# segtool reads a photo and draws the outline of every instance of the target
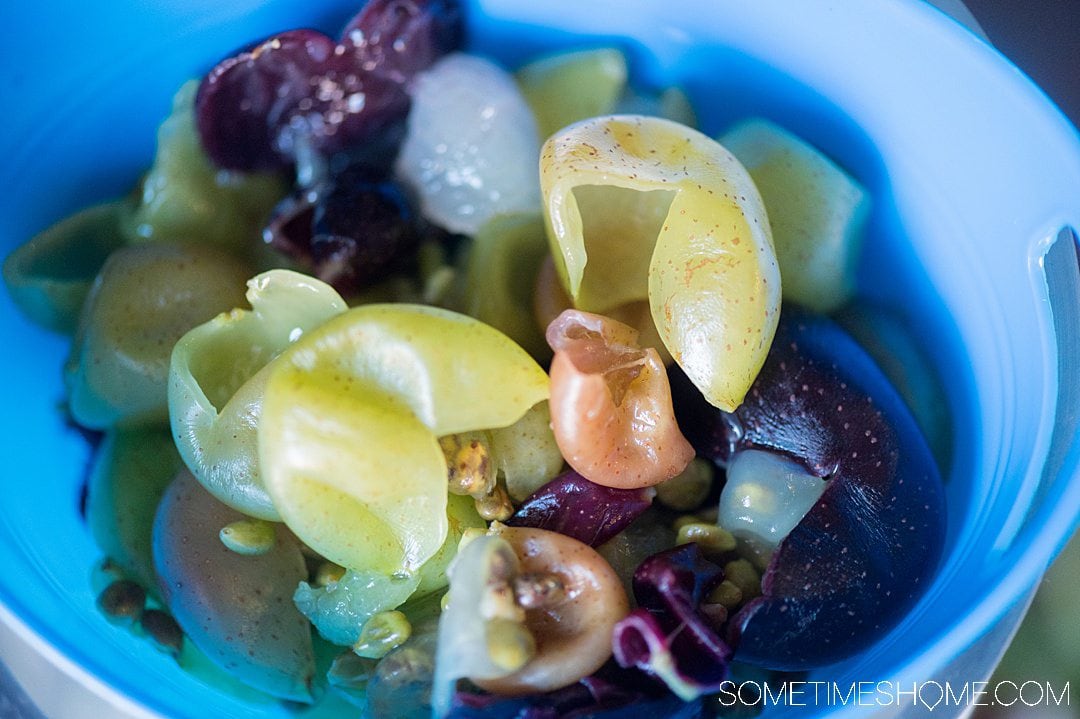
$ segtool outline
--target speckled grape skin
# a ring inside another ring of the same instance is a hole
[[[268,553],[249,557],[229,551],[219,539],[219,529],[245,516],[214,499],[185,468],[166,491],[156,515],[153,537],[154,560],[163,600],[189,638],[218,665],[244,683],[278,697],[306,703],[312,701],[311,684],[315,670],[310,625],[293,604],[292,595],[300,581],[308,576],[298,540],[282,525],[276,525],[276,544]]]
[[[736,659],[776,669],[797,670],[825,665],[863,650],[897,624],[927,588],[941,556],[945,526],[945,503],[941,478],[924,439],[900,397],[871,359],[833,322],[785,307],[772,351],[742,406],[732,415],[708,408],[682,376],[672,378],[682,427],[697,428],[689,438],[700,453],[723,462],[737,449],[766,449],[790,456],[830,482],[820,499],[776,551],[762,579],[763,596],[747,604],[729,623],[729,638],[737,650]]]

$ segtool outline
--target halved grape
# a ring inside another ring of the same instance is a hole
[[[493,456],[498,468],[499,477],[504,481],[509,497],[516,502],[520,502],[557,475],[564,466],[564,461],[551,428],[551,418],[549,402],[539,402],[528,410],[522,418],[509,426],[491,431],[491,447]]]
[[[171,425],[176,443],[186,464],[208,491],[231,507],[260,519],[281,520],[264,486],[258,460],[256,429],[261,413],[267,375],[266,365],[293,341],[346,309],[346,304],[332,288],[316,279],[286,270],[271,270],[248,281],[246,297],[252,310],[233,309],[187,332],[174,346],[170,361],[168,395]]]
[[[50,227],[17,248],[3,262],[3,278],[13,300],[24,314],[35,322],[49,329],[68,334],[73,333],[78,325],[81,309],[96,276],[111,252],[123,245],[123,235],[120,229],[121,221],[132,210],[126,200],[91,207],[75,214]]]
[[[540,136],[545,138],[573,122],[611,113],[627,85],[627,59],[617,48],[597,48],[550,55],[531,62],[518,70],[515,77],[536,118]]]
[[[194,104],[198,83],[190,80],[175,94],[171,114],[159,127],[153,166],[142,182],[140,204],[125,222],[125,232],[132,240],[185,241],[212,244],[247,257],[258,243],[259,231],[272,207],[287,192],[287,183],[277,174],[254,174],[223,172],[212,164],[201,146],[195,126]]]
[[[574,124],[546,141],[540,165],[548,232],[556,267],[577,307],[597,313],[631,301],[648,299],[657,330],[674,359],[713,405],[730,411],[739,405],[764,362],[779,318],[780,277],[764,205],[748,173],[728,151],[699,132],[661,118],[628,115],[601,117]]]
[[[157,590],[151,550],[151,540],[155,511],[166,488],[183,464],[168,431],[162,428],[130,429],[115,429],[108,432],[97,451],[88,483],[86,514],[87,523],[100,550],[124,572],[146,589]]]
[[[244,556],[231,551],[219,540],[220,528],[245,517],[214,499],[187,470],[182,470],[166,491],[156,516],[153,533],[153,554],[163,599],[190,639],[223,669],[247,684],[278,697],[306,703],[313,701],[314,656],[309,624],[291,601],[296,586],[308,575],[298,540],[284,527],[277,524],[275,548],[259,556]]]
[[[113,425],[164,424],[168,422],[167,391],[170,354],[176,341],[190,329],[240,304],[243,298],[242,289],[250,270],[219,250],[206,246],[151,243],[127,246],[113,253],[102,269],[84,307],[80,326],[64,371],[72,416],[82,426],[102,429]]]
[[[205,151],[219,167],[249,171],[286,166],[304,153],[313,151],[325,156],[372,138],[403,119],[408,109],[408,97],[399,84],[381,76],[363,71],[349,53],[339,52],[337,42],[317,31],[302,29],[274,35],[219,63],[201,83],[196,100],[197,124]]]
[[[537,321],[532,310],[533,290],[548,250],[543,221],[539,214],[499,215],[483,225],[478,231],[469,247],[463,285],[462,311],[501,330],[516,341],[540,362],[550,359],[551,351],[544,338],[543,329]]]
[[[783,298],[824,314],[834,311],[851,298],[855,290],[855,269],[863,241],[863,230],[870,209],[869,197],[862,186],[816,148],[781,127],[759,118],[743,122],[726,132],[719,141],[743,163],[761,194],[767,208],[783,284]]]
[[[533,115],[510,75],[489,60],[458,53],[447,56],[416,77],[410,91],[414,102],[409,116],[407,134],[396,163],[396,173],[418,194],[422,211],[429,220],[452,232],[473,234],[493,216],[516,212],[536,212],[541,204],[535,166],[539,155],[539,140]]]
[[[329,560],[355,570],[371,569],[386,573],[414,572],[437,552],[447,537],[447,468],[437,437],[511,425],[548,394],[548,376],[523,350],[499,332],[471,318],[435,308],[411,305],[366,305],[352,309],[307,334],[285,351],[271,370],[258,431],[260,463],[268,490],[283,518],[301,538]]]
[[[671,377],[683,425],[692,429],[691,438],[700,453],[724,464],[748,450],[771,452],[798,463],[806,473],[793,479],[802,484],[814,479],[825,485],[822,493],[777,547],[760,579],[761,595],[744,604],[728,624],[728,637],[740,660],[778,670],[806,670],[844,659],[866,648],[892,628],[915,603],[930,582],[942,552],[945,538],[945,499],[940,474],[927,445],[908,409],[880,369],[854,340],[828,319],[786,306],[770,356],[743,405],[731,415],[709,407],[684,377]],[[783,461],[769,471],[775,475],[791,471]],[[774,521],[772,512],[758,518]]]

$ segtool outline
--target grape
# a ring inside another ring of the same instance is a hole
[[[109,431],[97,452],[89,479],[86,517],[89,528],[101,550],[126,574],[147,589],[154,589],[156,582],[150,544],[155,511],[162,495],[182,463],[168,431],[154,427],[143,429],[114,429]]]
[[[531,62],[517,71],[515,77],[537,120],[541,137],[547,137],[571,123],[612,112],[626,88],[628,70],[625,56],[618,48],[597,48],[547,56]]]
[[[451,0],[370,0],[360,13],[347,25],[342,34],[342,42],[354,48],[361,67],[401,83],[405,83],[440,57],[460,45],[462,41],[462,20],[459,5]]]
[[[84,306],[80,324],[64,371],[72,417],[82,426],[99,429],[121,424],[128,426],[168,423],[167,384],[171,351],[177,340],[190,329],[243,302],[243,289],[249,268],[208,245],[175,245],[163,243],[147,243],[127,246],[112,253],[99,274]]]
[[[408,121],[408,129],[396,166],[397,173],[418,194],[422,211],[431,221],[452,232],[473,234],[496,214],[537,211],[540,199],[536,169],[540,142],[532,113],[510,75],[486,59],[455,53],[437,62],[431,69],[418,75],[411,89],[413,105]]]
[[[362,164],[353,164],[311,189],[302,189],[279,203],[264,233],[264,241],[308,268],[315,275],[345,295],[351,295],[384,279],[407,264],[408,260],[414,256],[425,230],[400,189],[393,183],[382,179],[380,173]]]
[[[531,527],[561,532],[593,547],[606,543],[650,507],[655,491],[647,488],[623,489],[613,488],[591,482],[571,469],[543,486],[526,499],[507,522],[508,526]]]
[[[773,669],[798,670],[825,665],[860,652],[894,626],[918,599],[936,568],[944,543],[945,502],[940,475],[922,435],[898,393],[865,352],[833,322],[787,306],[766,362],[743,405],[731,415],[709,407],[683,376],[673,372],[672,385],[680,409],[679,420],[700,453],[729,466],[728,482],[741,483],[738,454],[760,449],[794,461],[808,474],[825,481],[824,492],[775,550],[761,579],[761,596],[745,604],[728,624],[728,638],[739,660]],[[750,476],[763,483],[770,479],[751,469]],[[741,504],[739,496],[725,496],[720,501]],[[791,465],[784,463],[770,472],[784,474]],[[737,506],[731,512],[746,516],[746,507]],[[753,493],[760,499],[768,499],[758,486]],[[763,517],[760,508],[750,508],[756,517]]]
[[[271,270],[248,280],[246,297],[252,309],[235,308],[187,332],[173,347],[169,369],[168,399],[173,437],[186,464],[207,490],[224,503],[248,515],[267,520],[281,519],[264,487],[257,457],[256,431],[261,413],[268,364],[299,336],[347,309],[344,301],[329,286],[305,275],[285,270]]]
[[[749,174],[728,151],[701,133],[668,120],[648,116],[614,115],[579,122],[546,140],[539,169],[550,241],[559,274],[576,307],[598,313],[631,301],[648,299],[656,330],[678,364],[714,406],[730,411],[739,405],[765,359],[778,321],[780,308],[780,277],[764,205]]]
[[[377,152],[359,149],[370,161],[380,157],[392,159],[396,128],[404,119],[410,104],[403,85],[438,57],[461,44],[462,24],[457,4],[451,0],[377,0],[368,4],[346,27],[340,43],[317,31],[306,29],[291,30],[267,38],[220,62],[201,83],[196,101],[197,123],[204,147],[213,161],[223,168],[249,171],[285,166],[295,161],[307,162],[312,154],[325,158],[374,142]]]
[[[201,83],[196,100],[197,124],[204,148],[213,161],[223,168],[248,171],[285,166],[311,150],[326,156],[367,139],[401,120],[408,109],[408,98],[401,86],[381,76],[361,71],[330,37],[312,30],[293,30],[273,36],[219,63]]]
[[[376,181],[360,172],[352,171],[336,177],[322,200],[314,206],[311,250],[318,276],[342,292],[366,286],[382,278],[405,257],[414,252],[421,235],[412,218],[412,212],[404,196],[394,184]]]
[[[130,217],[126,217],[123,227],[130,241],[188,241],[211,244],[244,256],[250,249],[267,214],[274,204],[288,190],[284,179],[276,174],[245,174],[222,172],[211,163],[201,147],[195,125],[194,103],[198,84],[193,80],[183,85],[174,97],[172,111],[158,129],[156,152],[153,165],[141,184],[140,203]]]
[[[403,305],[367,305],[351,309],[303,336],[280,355],[270,371],[258,431],[260,464],[268,492],[287,523],[307,544],[331,561],[354,570],[374,570],[386,573],[412,572],[438,552],[448,534],[446,460],[436,438],[450,434],[508,426],[521,418],[530,407],[547,398],[548,376],[521,348],[492,328],[466,316],[430,307]]]
[[[153,531],[153,555],[163,599],[190,639],[216,663],[244,683],[278,697],[304,702],[312,702],[311,685],[315,668],[312,640],[308,623],[292,602],[293,589],[308,575],[298,540],[282,525],[276,527],[276,544],[268,553],[249,557],[232,552],[219,539],[220,528],[245,517],[214,499],[187,470],[182,470],[166,491],[156,516]]]
[[[115,201],[85,209],[55,224],[14,250],[3,263],[3,279],[14,302],[27,317],[42,326],[67,334],[74,333],[78,324],[80,311],[98,273],[110,254],[124,243],[120,227],[122,219],[130,214],[131,209],[127,201]]]

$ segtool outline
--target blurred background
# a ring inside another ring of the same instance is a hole
[[[1035,598],[1028,616],[1005,655],[992,681],[1012,681],[1018,686],[1031,679],[1058,688],[1070,682],[1070,706],[1053,709],[1048,707],[983,710],[976,714],[977,719],[1010,719],[1035,716],[1051,719],[1080,717],[1080,538],[1074,538],[1047,574]],[[1080,0],[965,0],[966,5],[992,43],[1036,82],[1080,128]]]

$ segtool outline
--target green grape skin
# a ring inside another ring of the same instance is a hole
[[[258,434],[260,461],[266,486],[284,520],[307,544],[329,560],[353,570],[374,570],[385,574],[414,573],[439,550],[447,537],[447,469],[438,436],[509,426],[521,418],[530,407],[547,398],[548,376],[527,353],[502,333],[468,316],[421,305],[364,305],[337,316],[292,344],[275,362],[268,380]]]
[[[174,97],[171,113],[158,129],[157,149],[152,167],[141,183],[140,203],[124,224],[124,231],[130,241],[184,241],[204,243],[249,259],[261,242],[261,231],[273,207],[288,192],[288,184],[281,175],[266,173],[233,173],[217,169],[203,151],[195,126],[194,103],[198,82],[193,80],[184,84]]]
[[[155,511],[166,488],[182,464],[167,428],[159,427],[126,429],[113,429],[107,432],[96,453],[88,481],[86,511],[87,524],[98,546],[105,555],[127,575],[146,589],[156,591],[156,579],[150,545]]]
[[[548,253],[547,239],[542,218],[539,214],[500,215],[485,223],[473,238],[468,251],[462,291],[462,308],[464,312],[500,330],[513,339],[540,362],[550,361],[551,353],[533,312],[533,294],[540,268]]]
[[[628,73],[626,60],[622,52],[615,48],[596,48],[554,54],[534,60],[520,68],[515,74],[515,78],[536,119],[541,139],[545,138],[571,123],[612,112],[626,87]]]
[[[265,489],[259,467],[256,434],[267,374],[266,366],[295,339],[346,309],[346,303],[330,286],[314,278],[287,270],[272,270],[248,280],[246,298],[252,309],[234,309],[188,331],[175,345],[170,360],[168,387],[169,413],[173,434],[185,463],[204,486],[222,502],[253,517],[280,522],[280,517]]]
[[[71,413],[78,425],[100,430],[114,426],[161,425],[168,424],[167,383],[170,357],[174,344],[186,331],[239,304],[243,298],[242,289],[249,270],[241,263],[213,248],[164,244],[129,245],[114,252],[105,263],[85,303],[79,325],[64,371]]]
[[[534,405],[520,420],[509,426],[491,431],[491,448],[500,476],[505,483],[509,497],[518,504],[560,473],[565,463],[551,427],[551,417],[549,403],[545,401]]]
[[[869,195],[854,179],[816,148],[781,127],[762,119],[751,119],[740,123],[721,136],[720,141],[746,168],[761,194],[766,207],[783,284],[783,298],[823,314],[834,312],[854,297],[856,266],[863,242],[864,226],[870,210]]]
[[[81,309],[96,276],[109,255],[124,243],[120,228],[120,217],[131,210],[127,201],[115,201],[85,209],[53,225],[16,249],[3,263],[3,278],[15,303],[23,314],[39,325],[62,334],[73,334],[77,328]]]
[[[638,115],[613,115],[577,122],[548,139],[541,152],[540,169],[547,230],[556,269],[576,308],[601,314],[625,303],[648,299],[655,327],[674,360],[711,404],[729,412],[739,406],[764,362],[776,330],[780,311],[781,279],[764,204],[749,174],[733,155],[715,141],[690,128],[662,118]]]

